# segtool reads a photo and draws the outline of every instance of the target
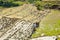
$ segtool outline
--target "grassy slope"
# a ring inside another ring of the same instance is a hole
[[[60,11],[58,10],[51,10],[51,14],[50,14],[43,19],[40,24],[40,25],[36,30],[36,32],[31,36],[34,37],[38,37],[42,35],[40,34],[44,34],[48,36],[56,35],[56,36],[60,34]]]

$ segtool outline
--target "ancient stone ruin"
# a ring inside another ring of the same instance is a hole
[[[37,10],[37,8],[31,4],[25,4],[22,6],[10,8],[7,8],[6,10],[6,8],[0,11],[0,40],[28,40],[32,34],[34,30],[38,25],[42,18],[46,16],[50,11],[48,10],[43,10],[41,11]]]

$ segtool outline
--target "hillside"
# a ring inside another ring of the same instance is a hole
[[[39,26],[39,23],[41,20],[43,18],[50,13],[50,10],[48,9],[41,10],[41,11],[37,10],[37,7],[32,4],[25,4],[21,6],[18,6],[19,7],[5,8],[5,9],[1,9],[1,12],[0,12],[0,38],[1,40],[8,39],[10,40],[11,39],[27,40],[28,38],[30,38],[33,32],[35,32],[34,30],[37,28],[37,26]],[[24,35],[22,36],[22,35]],[[17,35],[17,36],[16,35]],[[16,37],[16,38],[15,37]]]
[[[58,10],[51,10],[51,13],[45,17],[45,18],[41,20],[40,25],[36,30],[34,34],[31,36],[33,37],[46,36],[55,36],[53,35],[57,36],[60,35],[60,11]]]
[[[7,0],[3,1],[5,0],[0,0],[0,40],[60,40],[60,0]]]

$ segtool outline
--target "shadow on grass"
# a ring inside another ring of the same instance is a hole
[[[0,2],[0,6],[8,8],[9,7],[15,7],[20,5],[18,4],[13,3],[9,2],[5,2],[7,3]]]

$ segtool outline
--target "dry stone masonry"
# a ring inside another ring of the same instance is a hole
[[[47,15],[49,12],[50,14],[50,10],[43,10],[41,11],[37,10],[37,8],[31,4],[25,4],[22,6],[16,7],[4,9],[5,10],[1,10],[0,15],[0,40],[29,40],[29,39],[33,32],[36,27],[37,23],[41,21],[41,19]]]

